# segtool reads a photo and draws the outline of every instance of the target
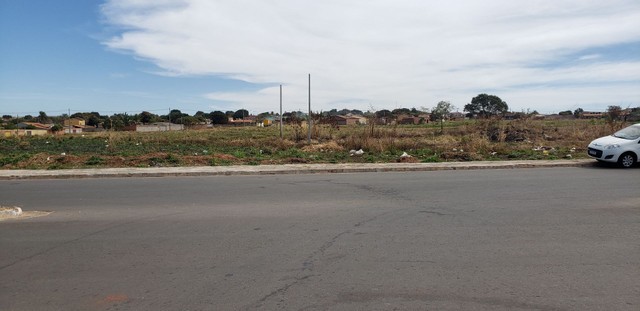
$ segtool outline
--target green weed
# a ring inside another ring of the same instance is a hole
[[[101,165],[105,163],[104,159],[101,158],[96,156],[93,156],[89,158],[85,163],[87,165],[93,166],[97,165]]]

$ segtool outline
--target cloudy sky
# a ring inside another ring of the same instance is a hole
[[[225,1],[203,0],[118,0],[98,1],[0,0],[0,114],[77,111],[166,113],[169,108],[186,112],[247,109],[251,112],[279,111],[279,84],[284,86],[284,110],[307,110],[308,74],[311,74],[311,98],[313,111],[345,108],[365,110],[433,107],[441,100],[449,101],[461,111],[466,103],[481,92],[497,95],[507,102],[513,111],[536,110],[543,113],[556,113],[563,110],[604,110],[610,105],[640,107],[640,2],[636,0],[524,1],[500,0],[475,1],[367,0],[243,0]]]

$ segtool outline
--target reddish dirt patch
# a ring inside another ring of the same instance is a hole
[[[401,163],[416,163],[420,162],[420,160],[414,157],[401,157],[397,159],[396,162]]]
[[[128,296],[123,294],[111,294],[113,295],[108,295],[102,299],[100,299],[97,303],[97,305],[101,306],[112,305],[129,301],[130,300]]]
[[[295,164],[308,163],[308,160],[303,158],[290,158],[289,161],[289,163]]]
[[[237,158],[234,156],[226,154],[217,154],[213,156],[215,157],[214,158],[222,160],[235,161],[237,161]]]

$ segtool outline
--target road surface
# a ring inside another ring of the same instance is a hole
[[[0,310],[640,310],[640,169],[594,168],[571,168],[305,175],[127,178],[0,181],[0,206],[20,206],[26,211],[53,211],[45,217],[0,221]]]

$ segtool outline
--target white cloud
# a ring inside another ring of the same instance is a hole
[[[357,109],[433,106],[440,100],[449,100],[460,108],[480,92],[494,93],[507,101],[514,110],[530,108],[546,111],[559,110],[558,106],[580,103],[605,105],[639,100],[638,92],[633,91],[640,82],[640,58],[618,63],[590,54],[582,57],[580,62],[566,63],[559,67],[542,67],[541,64],[556,62],[563,57],[590,48],[640,41],[640,3],[634,0],[588,1],[423,1],[364,1],[251,0],[223,1],[197,0],[111,0],[101,7],[108,23],[122,28],[121,34],[104,43],[112,49],[127,51],[154,63],[167,75],[220,75],[253,83],[273,85],[284,84],[286,110],[305,108],[307,98],[307,73],[312,73],[312,109],[353,108]],[[272,111],[278,104],[278,87],[270,86],[256,92],[206,93],[207,98],[236,104],[253,111]],[[589,84],[621,82],[614,87],[592,88]]]
[[[590,60],[597,59],[602,57],[602,55],[598,54],[587,54],[589,55],[584,55],[580,57],[579,56],[579,60]]]

